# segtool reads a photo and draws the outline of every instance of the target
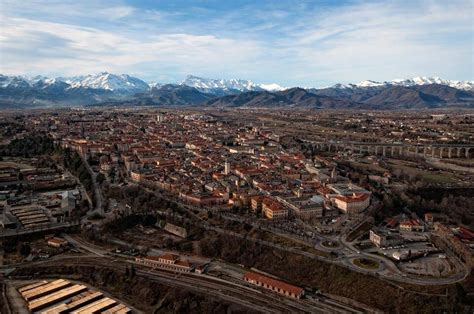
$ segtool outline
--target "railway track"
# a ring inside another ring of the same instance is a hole
[[[295,300],[283,297],[271,292],[243,285],[204,275],[199,275],[192,273],[176,273],[171,271],[158,269],[151,269],[146,267],[118,259],[114,260],[110,260],[110,258],[96,257],[89,257],[85,258],[76,257],[72,258],[64,258],[60,260],[51,261],[41,261],[18,267],[19,269],[26,268],[36,268],[39,273],[41,268],[48,268],[52,267],[57,268],[64,265],[73,266],[82,266],[108,268],[125,271],[131,264],[135,265],[137,275],[174,287],[182,288],[202,294],[216,297],[255,310],[262,312],[287,312],[310,313],[360,313],[359,311],[350,309],[347,305],[331,300],[315,301],[317,300]]]
[[[243,289],[238,289],[229,284],[228,286],[221,282],[215,282],[209,278],[200,278],[185,276],[184,274],[158,270],[153,270],[137,266],[135,274],[169,286],[180,288],[219,298],[234,303],[239,304],[247,308],[266,313],[273,312],[311,312],[309,311],[303,311],[298,308],[277,302],[273,298],[260,295],[250,295],[250,291]],[[33,265],[20,266],[19,269],[32,267],[39,272],[44,268],[49,268],[53,267],[59,269],[60,265],[111,268],[115,270],[122,270],[125,274],[125,269],[131,265],[120,261],[106,261],[102,258],[91,258],[85,259],[75,258],[73,259],[65,259],[51,263],[38,262]]]

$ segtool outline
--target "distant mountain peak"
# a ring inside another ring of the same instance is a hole
[[[417,77],[406,79],[396,79],[389,81],[380,82],[372,80],[365,80],[360,82],[356,84],[342,84],[338,83],[330,87],[332,88],[341,89],[368,88],[373,88],[393,86],[402,86],[407,87],[423,85],[436,84],[445,85],[459,89],[471,91],[474,90],[474,81],[464,81],[448,80],[444,80],[438,77],[417,76]]]
[[[274,83],[268,84],[257,84],[252,81],[248,80],[238,79],[214,79],[204,78],[193,75],[187,75],[184,81],[180,82],[181,85],[185,85],[193,87],[197,89],[202,92],[210,93],[215,94],[230,94],[238,92],[257,91],[261,91],[265,90],[272,91],[277,91],[285,89],[279,85]]]
[[[318,89],[296,87],[285,89],[277,84],[260,84],[241,79],[208,79],[189,74],[184,81],[174,84],[148,83],[127,74],[116,74],[104,71],[99,73],[65,78],[50,78],[43,76],[9,76],[0,74],[0,105],[51,106],[66,105],[64,106],[94,104],[108,102],[128,102],[128,104],[179,105],[196,105],[260,107],[265,106],[292,106],[310,108],[363,108],[376,109],[437,108],[449,106],[474,107],[474,81],[464,81],[444,80],[438,77],[430,77],[420,76],[411,78],[380,82],[369,80],[362,81],[356,84],[337,84],[331,87]]]
[[[84,88],[101,89],[113,91],[124,92],[142,92],[147,90],[150,88],[147,83],[137,78],[131,76],[127,74],[122,74],[118,75],[107,72],[100,72],[100,73],[83,76],[79,76],[67,78],[63,79],[66,83],[70,84],[71,88]]]

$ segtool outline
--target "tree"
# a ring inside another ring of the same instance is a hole
[[[96,181],[100,184],[102,184],[105,180],[106,179],[104,175],[105,174],[99,173],[96,178]]]
[[[22,243],[21,247],[20,248],[20,253],[21,255],[26,257],[29,256],[30,252],[31,252],[31,248],[29,244],[30,243]]]

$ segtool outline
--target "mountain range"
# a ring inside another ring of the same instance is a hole
[[[236,79],[208,79],[190,75],[180,82],[172,84],[148,83],[138,78],[125,74],[119,75],[103,72],[98,74],[65,78],[49,78],[42,76],[29,77],[0,75],[0,108],[18,108],[95,105],[134,106],[150,105],[155,106],[203,106],[226,107],[270,107],[327,108],[394,109],[462,107],[474,107],[474,81],[456,81],[437,78],[419,77],[408,79],[381,82],[365,81],[355,84],[339,84],[323,88],[285,88],[277,84],[258,84],[248,80]]]

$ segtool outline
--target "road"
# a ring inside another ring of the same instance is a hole
[[[354,247],[354,243],[348,242],[346,238],[347,234],[341,234],[338,236],[330,236],[318,235],[319,242],[327,240],[335,242],[339,244],[339,248],[330,251],[336,251],[341,255],[337,258],[330,258],[292,248],[285,247],[271,242],[257,239],[245,238],[253,241],[282,250],[309,257],[315,259],[331,263],[336,263],[353,271],[375,275],[388,280],[392,280],[404,283],[409,283],[419,285],[440,285],[451,284],[463,281],[469,273],[465,267],[463,272],[454,274],[446,278],[436,278],[418,277],[402,272],[392,260],[379,255],[367,253],[359,250]],[[256,223],[240,217],[233,217],[225,213],[222,218],[238,221],[242,223],[246,222],[254,227],[258,227],[271,232],[279,236],[285,237],[297,242],[304,242],[308,245],[315,245],[314,240],[303,240],[285,232],[279,231],[274,228],[266,228]],[[372,270],[364,269],[353,264],[353,259],[363,257],[377,260],[380,263],[380,267]],[[203,225],[205,227],[220,233],[229,234],[243,238],[243,235],[216,227]],[[198,207],[181,204],[182,206],[197,210],[204,210]],[[366,220],[362,220],[352,230],[363,224]]]
[[[90,166],[87,160],[81,154],[81,158],[88,171],[91,175],[92,182],[94,190],[96,202],[96,205],[92,213],[97,213],[103,216],[105,213],[102,204],[102,194],[96,180],[97,175]]]
[[[90,252],[94,254],[98,257],[109,258],[113,257],[126,259],[130,263],[134,263],[133,257],[126,257],[115,254],[108,253],[106,249],[88,242],[78,237],[74,237],[69,235],[63,234],[62,236],[84,250]],[[203,264],[207,263],[216,265],[224,271],[228,271],[233,272],[237,269],[242,271],[241,267],[236,265],[221,261],[212,261],[211,259],[198,256],[184,256],[184,258],[195,264]],[[165,253],[171,253],[180,255],[182,253],[175,251],[151,249],[149,252],[150,255],[159,255]],[[111,239],[111,242],[116,243],[119,245],[127,245],[129,244],[118,239]],[[222,279],[211,277],[217,280],[223,281]],[[344,306],[347,306],[338,301],[337,303]],[[140,263],[136,265],[141,266]]]
[[[186,210],[192,215],[200,219],[193,211],[199,211],[204,212],[211,211],[223,218],[249,224],[255,227],[269,231],[279,236],[285,237],[297,242],[304,242],[317,248],[317,245],[326,240],[333,241],[339,244],[339,248],[330,250],[340,253],[339,258],[333,258],[317,255],[312,253],[289,247],[285,247],[271,242],[258,239],[247,238],[241,234],[213,226],[204,221],[202,225],[206,229],[243,238],[257,242],[261,244],[322,261],[331,263],[335,263],[339,265],[360,273],[375,275],[387,280],[392,280],[404,283],[410,283],[418,285],[440,285],[451,284],[463,281],[468,276],[469,272],[465,266],[463,273],[458,273],[446,278],[435,278],[419,277],[408,274],[401,271],[394,262],[389,259],[379,255],[367,253],[359,250],[346,240],[346,233],[342,233],[337,236],[322,235],[318,235],[318,239],[309,241],[300,239],[291,234],[271,228],[266,228],[257,223],[244,218],[220,213],[220,212],[186,204],[180,202],[167,193],[163,193],[153,190],[141,185],[140,186],[151,193],[155,193],[164,198],[175,202],[182,208]],[[353,264],[353,259],[360,257],[365,257],[377,260],[380,264],[380,268],[372,270],[361,268]],[[373,210],[379,205],[377,201],[371,204],[368,210]],[[355,226],[351,230],[355,229],[366,221],[362,220]],[[137,185],[135,182],[127,181],[131,185]],[[346,232],[351,231],[346,228]]]

